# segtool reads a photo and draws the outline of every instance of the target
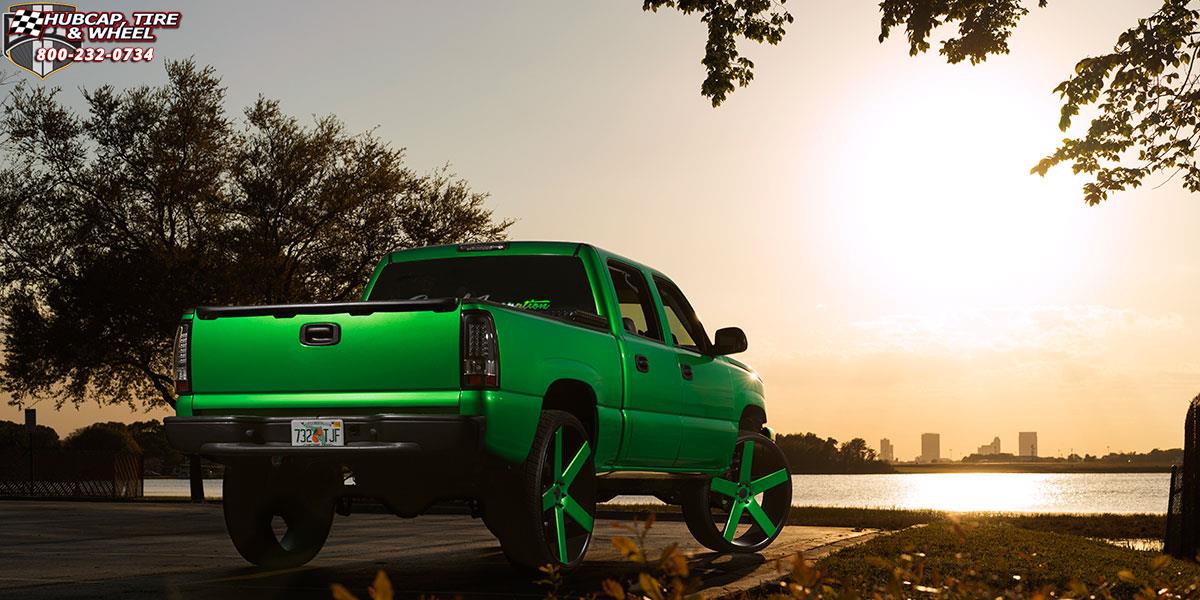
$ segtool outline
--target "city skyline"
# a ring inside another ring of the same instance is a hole
[[[951,447],[944,457],[941,453],[941,432],[926,432],[919,435],[921,452],[912,460],[916,462],[935,462],[941,460],[957,460],[971,454],[985,456],[1005,454],[1000,435],[994,436],[991,442],[978,446],[975,452],[969,452],[957,457]],[[1038,432],[1034,431],[1017,431],[1016,452],[1006,453],[1018,458],[1036,458],[1047,457],[1040,454],[1038,444]],[[894,446],[889,438],[881,438],[879,452],[880,460],[902,462],[902,459],[896,458]],[[1067,458],[1064,456],[1053,456],[1057,458]]]

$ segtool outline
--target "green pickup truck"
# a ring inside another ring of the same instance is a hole
[[[335,513],[351,514],[354,498],[374,498],[400,517],[416,517],[437,501],[465,501],[495,535],[510,562],[525,569],[555,562],[569,569],[581,563],[591,540],[597,503],[625,494],[652,496],[681,507],[690,531],[705,547],[724,552],[758,552],[779,536],[790,507],[792,488],[786,462],[767,427],[762,381],[750,368],[727,356],[747,349],[745,334],[738,328],[719,329],[711,341],[681,290],[660,272],[587,244],[555,242],[501,242],[419,248],[391,253],[377,266],[360,302],[198,308],[183,315],[174,348],[176,416],[165,419],[168,438],[177,449],[225,464],[223,509],[228,532],[239,553],[251,563],[274,568],[305,564],[324,546]]]

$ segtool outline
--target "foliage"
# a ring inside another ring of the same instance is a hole
[[[790,470],[794,473],[881,473],[892,472],[891,466],[885,462],[877,460],[875,451],[867,446],[866,442],[859,437],[839,445],[836,439],[832,438],[823,439],[812,433],[778,435],[775,441],[787,458]]]
[[[943,25],[958,23],[958,35],[942,41],[939,51],[952,65],[968,59],[972,65],[983,62],[989,54],[1005,54],[1009,52],[1008,40],[1019,20],[1029,12],[1022,0],[992,0],[983,2],[976,0],[884,0],[880,2],[881,20],[881,32],[878,39],[882,44],[889,36],[892,29],[903,25],[909,46],[909,55],[915,56],[930,49],[929,38],[933,30]],[[1045,7],[1048,0],[1038,0],[1038,6]]]
[[[920,509],[829,507],[815,506],[792,506],[786,523],[793,525],[866,529],[897,530],[918,525],[956,520],[973,523],[1004,523],[1027,529],[1106,539],[1153,539],[1161,536],[1166,528],[1165,514],[1051,514],[1029,513],[951,513],[943,511]],[[601,507],[603,512],[645,515],[655,512],[668,518],[679,512],[678,506],[639,504],[606,504]]]
[[[646,540],[657,517],[651,512],[644,520],[637,519],[631,524],[618,524],[633,536],[615,536],[611,542],[624,559],[635,566],[637,570],[636,581],[623,584],[612,578],[606,579],[601,583],[604,595],[615,600],[639,600],[646,598],[653,600],[680,600],[694,593],[700,581],[690,573],[687,555],[682,552],[676,543],[671,544],[663,549],[657,558],[651,558],[646,549]]]
[[[769,594],[769,598],[908,598],[918,594],[941,598],[1004,598],[1023,599],[1059,597],[1128,598],[1195,597],[1200,579],[1200,566],[1153,553],[1131,550],[1074,536],[1026,530],[1003,524],[961,524],[949,522],[909,529],[841,550],[810,567],[797,558],[780,594]]]
[[[309,126],[283,112],[278,102],[261,98],[248,108],[240,125],[225,114],[225,90],[214,70],[184,61],[167,63],[167,84],[118,90],[108,85],[84,92],[87,114],[77,115],[58,98],[60,90],[17,85],[0,119],[0,136],[9,138],[0,171],[0,327],[6,342],[0,385],[18,405],[35,398],[52,397],[57,406],[93,398],[101,402],[150,405],[173,402],[168,350],[180,313],[195,305],[350,300],[360,293],[374,264],[386,251],[420,245],[502,238],[512,221],[498,221],[483,205],[485,197],[444,168],[426,176],[414,173],[403,164],[403,153],[369,132],[353,134],[334,116],[318,118]]]
[[[69,435],[63,442],[63,446],[67,453],[76,457],[100,456],[107,459],[118,454],[126,452],[140,454],[142,450],[125,425],[118,422],[99,422],[79,429]]]
[[[1083,185],[1084,200],[1093,206],[1107,199],[1111,193],[1140,186],[1148,176],[1157,173],[1167,174],[1167,180],[1181,174],[1184,189],[1200,192],[1200,168],[1195,159],[1200,120],[1200,91],[1195,87],[1200,74],[1193,74],[1193,63],[1200,51],[1200,15],[1192,0],[1164,0],[1160,8],[1121,34],[1111,52],[1078,60],[1073,75],[1053,89],[1062,99],[1059,128],[1066,133],[1084,107],[1095,107],[1096,113],[1083,136],[1064,139],[1059,147],[1030,170],[1042,176],[1059,164],[1070,164],[1074,173],[1088,174],[1091,180]],[[1007,54],[1009,36],[1028,10],[1022,0],[883,0],[880,5],[883,15],[880,42],[887,38],[891,28],[905,26],[911,55],[929,50],[929,39],[938,27],[957,23],[959,35],[943,41],[939,51],[952,64],[968,59],[975,65],[993,54]]]
[[[24,423],[17,423],[9,421],[0,421],[0,478],[9,479],[23,479],[28,477],[30,441],[28,432]],[[40,463],[48,459],[52,461],[57,459],[61,453],[61,443],[55,429],[38,424],[33,435],[32,443],[35,459]]]
[[[1181,173],[1183,187],[1192,192],[1200,191],[1200,168],[1195,159],[1200,120],[1200,90],[1195,87],[1200,74],[1193,75],[1192,68],[1200,48],[1200,11],[1189,8],[1190,0],[1166,0],[1159,10],[1120,35],[1112,52],[1077,62],[1075,75],[1054,89],[1063,100],[1059,129],[1067,131],[1083,106],[1094,105],[1100,110],[1082,137],[1064,139],[1059,148],[1038,163],[1031,171],[1044,176],[1051,167],[1070,162],[1073,172],[1090,174],[1092,180],[1083,186],[1085,202],[1094,205],[1108,198],[1110,193],[1140,186],[1147,176],[1155,172],[1170,173],[1169,179]]]
[[[813,564],[799,553],[781,562],[784,578],[740,598],[803,599],[859,599],[898,600],[919,597],[954,599],[1001,598],[1012,600],[1044,600],[1048,598],[1151,598],[1200,597],[1200,565],[1149,552],[1133,550],[1070,535],[1021,528],[1036,523],[1027,519],[1018,527],[997,518],[1022,519],[1022,515],[973,515],[964,519],[930,511],[923,516],[940,516],[923,527],[912,527],[844,548]],[[614,576],[602,580],[598,591],[568,597],[661,600],[687,597],[698,590],[700,583],[692,572],[688,556],[672,544],[655,560],[646,555],[646,539],[655,521],[653,513],[644,520],[621,526],[632,534],[614,538],[613,545],[635,572],[630,577]],[[563,574],[555,567],[543,567],[548,600],[562,599]],[[369,592],[374,600],[391,599],[392,587],[381,570]],[[1099,522],[1092,516],[1034,515],[1051,529],[1072,519]],[[344,587],[333,585],[334,600],[358,600]],[[1101,515],[1107,520],[1117,515]]]
[[[29,436],[25,424],[5,420],[0,422],[0,451],[14,448],[23,451],[27,450],[30,444]],[[42,425],[36,425],[32,443],[34,449],[54,449],[60,446],[59,436],[53,428]]]
[[[155,419],[127,424],[116,422],[97,423],[74,432],[61,442],[56,431],[50,427],[38,425],[34,440],[36,470],[40,478],[52,479],[66,477],[86,466],[79,463],[91,461],[94,457],[97,462],[106,464],[116,454],[127,451],[141,454],[146,475],[167,475],[179,472],[185,466],[186,458],[168,444],[163,424]],[[28,476],[28,438],[24,424],[0,420],[0,477],[23,478]]]
[[[383,570],[378,570],[373,583],[368,589],[368,597],[372,600],[392,600],[394,596],[393,588],[390,580]],[[358,600],[357,596],[352,593],[344,586],[340,584],[335,583],[331,585],[331,590],[334,600]]]
[[[1194,0],[1164,0],[1160,8],[1121,34],[1111,52],[1078,60],[1073,75],[1053,89],[1062,99],[1059,128],[1066,133],[1086,106],[1096,110],[1085,133],[1064,139],[1056,150],[1038,162],[1030,171],[1043,176],[1054,166],[1069,163],[1073,172],[1090,176],[1082,189],[1084,200],[1092,206],[1108,199],[1112,193],[1139,186],[1152,174],[1166,175],[1160,185],[1182,174],[1182,186],[1190,192],[1200,191],[1200,168],[1196,156],[1200,125],[1200,73],[1193,73],[1193,64],[1200,49],[1200,13]],[[956,30],[940,40],[938,52],[950,63],[980,64],[991,55],[1010,53],[1009,38],[1036,0],[885,0],[880,0],[880,42],[887,40],[894,30],[903,30],[911,56],[928,51],[942,27]],[[739,2],[732,0],[644,0],[644,10],[673,7],[687,14],[700,11],[710,30],[704,61],[709,73],[700,91],[718,107],[737,86],[747,86],[753,78],[753,63],[738,54],[736,37],[779,44],[793,18],[780,4],[772,10],[770,0]],[[1036,7],[1045,7],[1048,0],[1037,0]]]
[[[917,525],[943,521],[949,517],[947,512],[929,510],[883,509],[831,507],[805,507],[793,506],[789,514],[788,525],[822,526],[827,527],[849,527],[857,529],[871,529],[896,530]]]
[[[1094,538],[1113,539],[1150,539],[1161,538],[1166,529],[1166,516],[1162,514],[1092,514],[1084,515],[1062,514],[991,514],[987,515],[964,517],[969,521],[979,521],[991,523],[1003,523],[1024,529],[1043,531]]]
[[[782,7],[786,0],[643,0],[643,10],[657,12],[659,8],[673,8],[684,14],[700,13],[702,22],[709,28],[703,61],[707,75],[701,86],[701,95],[710,99],[714,107],[719,106],[736,87],[746,87],[753,79],[753,62],[740,54],[737,45],[738,38],[775,45],[781,41],[785,33],[785,27],[793,22],[793,16]]]
[[[167,439],[165,428],[162,422],[153,419],[127,424],[127,429],[142,451],[144,471],[148,474],[165,475],[175,473],[183,468],[186,460],[184,455],[171,446]]]

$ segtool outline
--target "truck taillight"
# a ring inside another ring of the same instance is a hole
[[[489,313],[481,311],[463,311],[462,316],[462,337],[461,342],[462,382],[463,388],[499,388],[499,362],[497,337],[493,318]]]
[[[177,330],[173,347],[174,386],[177,395],[191,393],[190,362],[190,337],[191,321],[181,321]]]

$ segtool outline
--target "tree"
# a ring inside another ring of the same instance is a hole
[[[1057,148],[1031,168],[1031,172],[1044,176],[1052,167],[1068,163],[1074,173],[1090,176],[1082,190],[1084,199],[1090,206],[1104,201],[1113,193],[1142,185],[1150,175],[1163,174],[1163,183],[1181,175],[1182,186],[1190,192],[1200,191],[1200,167],[1195,159],[1200,132],[1200,74],[1192,71],[1200,46],[1200,12],[1197,0],[1163,0],[1161,7],[1119,35],[1111,52],[1078,60],[1072,75],[1052,90],[1062,98],[1059,127],[1067,133],[1084,107],[1095,107],[1096,114],[1083,134],[1065,138]],[[881,43],[896,29],[903,29],[911,56],[927,52],[941,29],[955,29],[941,41],[938,51],[949,63],[982,63],[991,55],[1009,53],[1009,37],[1032,6],[1045,7],[1048,0],[881,0]],[[710,71],[702,92],[717,107],[737,85],[745,86],[753,79],[752,64],[738,58],[733,36],[716,34],[711,23],[704,64],[731,65]],[[790,14],[765,2],[736,5],[746,11],[738,14],[772,33],[763,39],[777,44],[784,34],[782,24],[793,22]],[[722,0],[712,0],[693,4],[729,12]],[[681,8],[686,3],[645,1],[646,8],[663,5]]]
[[[0,384],[17,406],[33,398],[52,397],[58,406],[90,400],[146,406],[173,402],[168,350],[180,313],[195,305],[353,299],[360,294],[378,257],[391,250],[426,244],[503,238],[512,221],[495,219],[483,203],[486,198],[444,168],[424,176],[405,167],[402,153],[370,132],[351,134],[336,117],[324,117],[307,126],[284,114],[278,102],[261,98],[245,110],[240,124],[225,115],[225,91],[214,70],[185,61],[167,63],[167,84],[118,90],[109,85],[85,92],[86,115],[72,113],[58,98],[59,90],[16,86],[0,118],[0,136],[9,138],[0,167],[0,331],[5,338]]]
[[[0,478],[11,479],[23,479],[28,477],[30,437],[25,424],[0,420]],[[47,460],[56,458],[61,448],[57,432],[52,428],[42,425],[36,425],[32,441],[32,448],[39,463]]]
[[[63,442],[63,447],[68,453],[78,457],[95,455],[104,460],[109,460],[118,454],[125,452],[140,454],[142,450],[133,437],[125,424],[117,422],[97,422],[79,429],[71,433]]]
[[[184,456],[169,444],[163,424],[156,420],[149,420],[130,423],[126,428],[142,451],[143,462],[146,472],[160,475],[174,473],[184,464]]]
[[[703,61],[707,75],[701,86],[701,94],[710,99],[714,107],[719,106],[737,86],[746,87],[753,79],[753,62],[740,54],[737,45],[738,38],[775,45],[781,41],[785,33],[785,27],[793,22],[793,16],[782,7],[786,0],[643,0],[643,11],[657,12],[659,8],[673,8],[685,14],[701,13],[701,22],[707,24],[708,34]]]
[[[790,471],[794,473],[882,473],[893,472],[891,465],[877,459],[875,451],[867,446],[866,442],[859,437],[839,445],[835,438],[822,438],[812,433],[779,435],[776,442],[787,458]]]
[[[875,450],[869,447],[864,439],[860,438],[853,438],[852,440],[842,443],[839,449],[839,455],[840,459],[849,465],[856,465],[877,460]]]

